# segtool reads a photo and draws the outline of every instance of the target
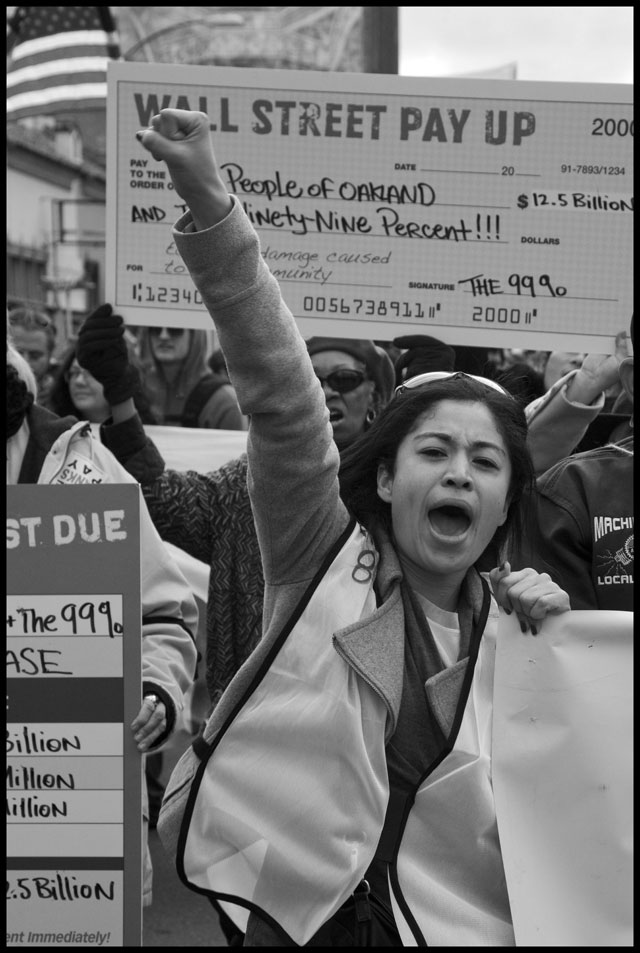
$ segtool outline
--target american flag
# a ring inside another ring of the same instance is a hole
[[[108,60],[121,58],[110,7],[17,7],[9,22],[10,33],[7,41],[12,45],[7,68],[7,120],[20,119],[33,116],[50,116],[65,110],[94,109],[107,103],[106,73]]]

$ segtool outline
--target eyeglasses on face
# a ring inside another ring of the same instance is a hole
[[[318,374],[315,374],[323,387],[326,383],[333,390],[341,394],[347,393],[353,391],[367,379],[365,374],[358,370],[346,368],[334,371],[323,377]]]
[[[149,327],[149,334],[160,336],[163,330],[172,338],[176,338],[182,336],[187,330],[186,328],[168,327],[165,328],[154,326]]]
[[[89,376],[88,372],[81,367],[77,365],[72,365],[64,374],[64,380],[69,383],[75,380],[81,376],[83,376],[86,380]]]
[[[395,389],[394,394],[398,395],[403,393],[407,390],[415,389],[422,386],[436,381],[459,377],[471,379],[505,396],[512,398],[512,395],[496,381],[484,377],[457,371],[450,372],[442,371],[434,371],[417,375],[405,381]]]

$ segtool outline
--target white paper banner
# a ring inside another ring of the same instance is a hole
[[[517,946],[633,946],[632,807],[632,673],[633,613],[618,611],[576,611],[545,619],[540,636],[522,635],[514,616],[502,618],[497,648],[495,679],[493,779],[500,836]]]
[[[180,471],[195,470],[203,474],[217,469],[227,462],[238,457],[246,451],[247,439],[247,432],[202,428],[187,428],[158,425],[147,425],[144,432],[153,440],[164,459],[166,468]]]

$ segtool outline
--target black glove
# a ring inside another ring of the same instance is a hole
[[[96,380],[103,385],[105,398],[110,405],[121,403],[134,395],[139,386],[139,375],[137,369],[129,362],[129,354],[124,335],[124,321],[120,315],[114,314],[111,304],[105,304],[98,307],[85,321],[80,329],[76,346],[76,358],[81,367],[89,371]]]
[[[407,350],[396,359],[395,365],[397,384],[408,378],[430,371],[453,371],[455,366],[455,351],[449,346],[435,338],[425,335],[407,335],[394,338],[393,343],[396,347]]]

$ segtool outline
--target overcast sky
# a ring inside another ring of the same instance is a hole
[[[516,78],[523,80],[566,82],[633,83],[633,7],[429,7],[399,7],[399,74],[409,76],[451,76],[496,69],[510,63],[517,63]]]

